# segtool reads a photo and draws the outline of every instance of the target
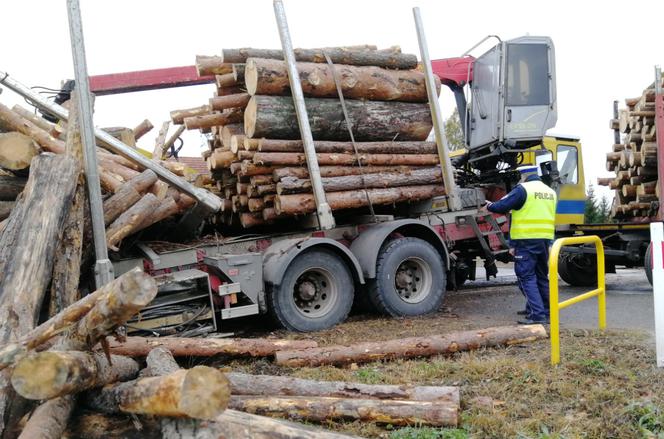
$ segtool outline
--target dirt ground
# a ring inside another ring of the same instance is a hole
[[[460,385],[462,401],[459,427],[455,429],[407,428],[356,422],[328,424],[324,427],[365,437],[379,437],[395,439],[469,438],[664,438],[664,374],[654,366],[651,289],[640,271],[630,270],[609,276],[607,283],[609,330],[602,334],[595,330],[597,309],[595,300],[563,311],[561,341],[562,363],[556,367],[550,366],[550,346],[548,340],[507,348],[489,349],[423,359],[378,362],[352,367],[287,368],[276,366],[268,360],[255,362],[238,360],[224,362],[224,366],[247,372],[297,376],[303,378],[391,384]],[[515,312],[523,307],[523,299],[510,274],[509,267],[504,267],[495,283],[476,282],[448,294],[440,313],[420,318],[391,319],[370,315],[353,315],[347,322],[329,330],[311,334],[295,334],[282,331],[270,331],[271,336],[314,339],[321,345],[338,344],[436,334],[510,324],[516,320]],[[568,288],[561,281],[561,300],[585,290]]]

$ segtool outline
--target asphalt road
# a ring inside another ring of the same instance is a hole
[[[499,269],[498,277],[487,282],[483,280],[484,274],[482,269],[478,269],[477,281],[467,283],[457,291],[448,291],[444,305],[448,311],[462,318],[477,321],[486,321],[487,326],[491,326],[514,323],[519,317],[515,313],[524,307],[525,301],[516,284],[516,278],[510,265]],[[654,320],[652,294],[652,288],[648,282],[642,269],[619,269],[617,274],[607,274],[607,329],[633,329],[645,331],[654,335]],[[596,299],[590,299],[561,310],[561,328],[573,328],[590,329],[597,328],[598,307]],[[571,287],[560,279],[560,299],[561,301],[593,289]]]

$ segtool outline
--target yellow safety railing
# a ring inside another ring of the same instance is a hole
[[[605,257],[603,244],[599,237],[595,235],[583,236],[563,238],[556,240],[552,247],[549,258],[550,311],[551,364],[556,366],[560,361],[559,316],[559,310],[582,301],[596,296],[598,297],[599,325],[599,329],[602,330],[606,328],[606,298],[605,275]],[[596,289],[582,294],[559,303],[558,268],[559,254],[563,245],[588,244],[594,242],[597,256],[597,272],[598,284]]]

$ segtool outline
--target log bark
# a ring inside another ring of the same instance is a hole
[[[0,168],[12,171],[24,171],[28,169],[33,158],[40,153],[40,148],[32,138],[18,132],[10,132],[8,133],[0,133]]]
[[[166,140],[168,129],[170,125],[170,121],[164,121],[155,140],[155,145],[153,149],[152,158],[153,161],[159,163],[163,158],[163,150],[164,150],[163,146]]]
[[[142,370],[140,374],[142,377],[159,376],[167,375],[180,369],[180,368],[170,351],[163,347],[157,347],[152,349],[146,358],[146,368]]]
[[[417,168],[402,166],[367,166],[363,167],[339,166],[320,166],[320,171],[321,177],[334,177],[350,175],[358,175],[370,173],[408,173]],[[305,167],[281,167],[274,170],[272,174],[275,181],[279,181],[285,177],[291,177],[303,179],[309,177],[308,169]]]
[[[164,143],[162,147],[162,156],[168,155],[167,154],[169,149],[174,145],[176,141],[182,134],[185,130],[185,126],[184,125],[180,125],[176,130]]]
[[[240,215],[240,224],[245,228],[249,228],[265,224],[265,220],[263,218],[262,212],[241,212]]]
[[[366,173],[362,175],[349,176],[329,177],[322,178],[323,187],[326,192],[348,191],[366,188],[382,188],[433,184],[438,183],[442,183],[442,176],[440,168],[424,168],[420,169],[415,169],[408,173]],[[291,177],[287,177],[281,179],[277,186],[277,195],[310,192],[311,192],[311,181],[308,179],[298,179]]]
[[[72,439],[84,438],[87,439],[163,439],[161,431],[160,422],[157,418],[142,417],[139,424],[128,415],[104,415],[97,413],[87,412],[81,413],[79,412],[73,416],[67,427],[66,431],[63,438]]]
[[[249,151],[243,150],[241,149],[244,143],[244,139],[247,137],[242,134],[237,134],[239,135],[235,135],[231,136],[230,144],[230,148],[231,152],[236,153],[236,154],[240,152],[252,152],[254,151]]]
[[[385,142],[356,142],[355,145],[358,153],[365,154],[437,154],[436,142],[397,142],[387,141]],[[256,150],[262,152],[295,152],[300,153],[305,151],[301,140],[257,139],[256,139],[258,141]],[[317,153],[355,153],[355,149],[352,142],[315,141],[314,145]]]
[[[196,55],[196,66],[197,72],[199,76],[205,76],[223,74],[232,72],[232,63],[225,63],[221,57],[217,56],[208,56]]]
[[[335,65],[333,71],[328,64],[300,62],[296,64],[298,70],[304,96],[327,98],[338,98],[335,73],[344,97],[348,99],[366,99],[380,101],[428,102],[424,72],[416,70],[398,70],[369,66]],[[286,62],[282,60],[251,58],[247,60],[245,71],[245,79],[247,90],[250,95],[269,95],[290,96],[291,92]],[[435,76],[438,95],[440,92],[440,80]]]
[[[307,340],[253,339],[225,339],[161,337],[157,338],[137,337],[127,337],[123,343],[110,341],[110,350],[112,354],[136,357],[147,356],[152,349],[160,346],[170,350],[174,357],[191,356],[199,356],[204,357],[222,354],[234,356],[247,356],[256,357],[273,356],[277,351],[287,349],[304,349],[317,346],[316,342]]]
[[[238,83],[235,78],[233,74],[234,73],[225,73],[227,74],[217,75],[215,77],[215,81],[218,88],[228,87],[232,87],[238,85]]]
[[[162,200],[159,205],[152,214],[148,216],[146,220],[136,231],[141,230],[177,214],[186,211],[191,205],[187,202],[183,202],[179,205],[172,197],[168,196]],[[189,196],[188,199],[192,200]]]
[[[227,168],[237,159],[236,155],[229,150],[215,149],[212,153],[208,159],[208,167],[211,171],[214,170],[219,170]]]
[[[364,422],[375,422],[394,425],[414,425],[445,426],[454,427],[458,425],[458,417],[459,405],[445,402],[357,399],[349,399],[326,397],[270,397],[248,396],[232,396],[228,407],[232,409],[260,415],[291,418],[317,422],[323,422],[347,420],[358,420]]]
[[[13,208],[15,207],[16,203],[15,201],[0,201],[0,221],[1,221],[9,217]]]
[[[319,165],[324,166],[353,166],[359,163],[366,166],[434,166],[440,163],[438,155],[432,154],[361,154],[357,155],[349,153],[338,154],[334,153],[317,153],[316,155]],[[303,153],[294,153],[288,152],[284,153],[272,152],[255,152],[252,160],[254,164],[265,166],[299,166],[306,165],[306,155]],[[250,150],[244,152],[252,153]]]
[[[349,436],[293,422],[245,413],[234,410],[227,409],[213,421],[204,421],[181,419],[162,425],[162,438],[167,439],[210,439],[214,438],[223,439],[231,438],[236,439],[345,439],[356,438],[356,436]]]
[[[228,124],[242,122],[244,117],[243,114],[243,110],[237,109],[233,109],[223,112],[218,112],[207,115],[188,117],[184,118],[184,123],[187,130],[209,128],[213,126],[227,125]]]
[[[239,175],[242,176],[249,177],[257,175],[265,175],[270,174],[275,171],[276,167],[255,165],[249,161],[243,161],[240,166]]]
[[[160,202],[153,194],[148,193],[142,197],[139,201],[126,211],[119,216],[107,229],[106,235],[107,239],[107,244],[112,250],[118,251],[117,245],[126,237],[140,230],[142,224],[146,222],[147,220],[159,206]]]
[[[26,357],[17,363],[12,374],[11,383],[16,392],[27,399],[38,400],[50,399],[64,395],[76,393],[88,389],[101,386],[118,381],[125,381],[133,378],[137,375],[139,368],[138,364],[131,358],[115,355],[110,357],[110,363],[105,354],[74,351],[46,351]]]
[[[412,69],[417,67],[417,59],[415,55],[390,52],[361,50],[346,48],[326,48],[322,49],[294,49],[296,61],[326,63],[324,52],[328,55],[332,62],[336,64],[341,64],[384,67],[398,69]],[[282,50],[242,48],[240,49],[223,49],[220,61],[226,63],[246,63],[248,58],[264,58],[280,60],[284,59]]]
[[[286,376],[256,375],[237,373],[227,373],[226,376],[229,380],[231,387],[231,394],[235,395],[274,396],[327,397],[389,400],[390,399],[420,401],[445,402],[458,406],[460,402],[459,388],[454,386],[375,385],[336,381],[323,381],[302,379]]]
[[[110,224],[137,202],[141,199],[142,194],[157,182],[157,175],[151,170],[146,170],[121,185],[113,196],[104,201],[103,206],[105,224],[108,226]]]
[[[14,105],[11,110],[28,120],[43,130],[57,137],[57,128],[61,128],[56,125],[49,121],[48,121],[36,113],[18,105]]]
[[[17,198],[23,190],[27,182],[27,178],[9,175],[0,175],[0,201],[13,201],[17,199]]]
[[[442,354],[446,354],[483,347],[506,346],[528,342],[547,337],[547,333],[543,325],[530,325],[526,326],[516,326],[496,327],[473,331],[466,331],[436,336],[407,338],[403,339],[361,343],[345,346],[329,346],[322,348],[305,349],[297,351],[290,351],[282,350],[276,353],[276,363],[282,366],[299,367],[306,366],[315,367],[323,365],[339,365],[351,363],[363,363],[390,359],[423,357]]]
[[[29,137],[35,141],[44,149],[51,152],[58,153],[64,152],[64,142],[57,139],[47,132],[43,130],[27,119],[21,116],[0,103],[0,124],[7,126],[10,130],[16,131]]]
[[[48,401],[37,407],[19,436],[19,439],[33,439],[60,438],[65,430],[75,403],[75,397],[72,395],[66,395]]]
[[[232,67],[232,73],[236,81],[239,82],[244,83],[245,81],[245,64],[233,64]]]
[[[170,115],[172,123],[179,125],[184,123],[184,119],[190,117],[200,116],[210,114],[212,110],[211,106],[207,105],[202,105],[202,106],[185,109],[175,110],[170,112]]]
[[[328,193],[326,197],[331,210],[337,210],[357,208],[367,206],[370,200],[373,205],[382,205],[400,202],[410,202],[428,199],[440,195],[444,195],[445,191],[442,185],[428,185],[424,186],[410,186],[394,188],[359,190]],[[278,214],[283,215],[300,215],[315,212],[316,206],[313,194],[294,194],[292,195],[278,195],[275,200],[275,207]]]
[[[238,94],[234,94],[223,96],[214,97],[209,99],[209,104],[212,110],[219,111],[234,108],[245,109],[251,97],[248,93],[240,93]]]
[[[355,140],[362,141],[396,140],[400,141],[415,140],[424,141],[433,127],[428,104],[414,103],[347,100],[346,104]],[[257,96],[252,97],[244,113],[245,135],[252,138],[262,137],[280,139],[296,139],[300,137],[299,127],[292,98],[279,96]],[[346,141],[350,139],[340,102],[335,99],[306,98],[306,103],[313,139]]]
[[[256,212],[262,212],[262,210],[266,207],[263,198],[250,198],[248,201],[248,206],[249,212],[255,213]],[[262,213],[261,214],[261,218],[263,218]]]
[[[136,141],[149,132],[154,128],[153,124],[147,119],[145,119],[132,130],[134,135],[134,138]]]

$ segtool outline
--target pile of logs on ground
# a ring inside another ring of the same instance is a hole
[[[164,219],[183,213],[195,204],[195,200],[158,180],[154,171],[144,169],[130,161],[105,149],[101,141],[97,148],[100,180],[104,197],[105,222],[107,227],[107,243],[110,249],[117,250],[123,239]],[[76,105],[69,105],[71,123],[54,124],[39,116],[17,105],[11,109],[0,103],[0,126],[4,132],[0,134],[0,169],[8,171],[10,175],[0,175],[0,222],[0,230],[4,228],[6,219],[14,205],[20,188],[26,184],[25,180],[34,158],[46,153],[62,154],[67,153],[81,157]],[[157,137],[153,157],[156,162],[178,175],[184,175],[185,167],[180,163],[162,160],[164,153],[183,131],[179,129],[170,138],[166,139],[166,123]],[[135,140],[151,130],[152,126],[147,119],[134,129],[110,128],[106,130],[130,146],[135,146]],[[76,204],[82,208],[82,199]],[[79,198],[83,197],[82,189]]]
[[[654,83],[651,86],[645,89],[640,97],[625,100],[626,108],[620,110],[617,119],[611,119],[611,126],[620,142],[615,143],[612,147],[612,152],[607,153],[606,170],[615,172],[615,178],[598,178],[598,184],[612,188],[615,194],[610,216],[617,220],[644,220],[656,216],[660,196],[659,192],[657,162],[658,158],[657,149],[657,135],[655,121],[655,96]]]
[[[295,54],[327,200],[332,210],[356,209],[369,205],[391,205],[399,202],[424,200],[444,193],[435,142],[425,142],[432,128],[424,75],[417,67],[417,58],[394,48],[378,51],[373,45],[347,48],[296,49]],[[220,223],[248,227],[272,223],[281,219],[311,213],[316,210],[285,64],[281,50],[253,49],[224,49],[219,57],[197,57],[197,67],[200,75],[216,75],[216,92],[206,105],[171,112],[172,123],[208,133],[209,151],[203,153],[217,186],[217,194],[224,199],[224,210],[214,219]],[[355,142],[352,143],[337,89],[343,94]],[[333,64],[327,64],[326,55]]]

